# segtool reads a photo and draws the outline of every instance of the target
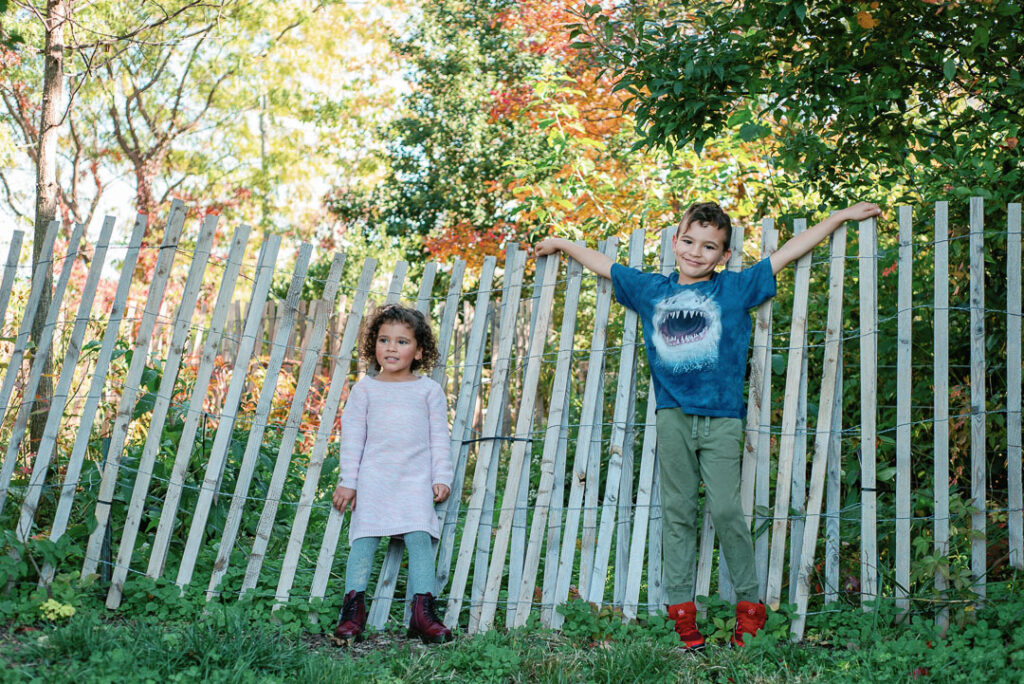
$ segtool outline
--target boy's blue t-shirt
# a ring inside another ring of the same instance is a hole
[[[751,327],[750,309],[775,295],[776,285],[770,261],[765,259],[740,272],[718,271],[708,280],[686,285],[678,284],[678,272],[669,276],[643,272],[617,263],[611,267],[611,277],[616,298],[623,305],[637,312],[641,319],[658,409],[677,407],[692,415],[744,418],[745,412],[743,389]]]

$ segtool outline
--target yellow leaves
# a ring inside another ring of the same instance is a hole
[[[69,618],[74,615],[76,611],[73,605],[67,604],[63,604],[52,597],[38,607],[44,619],[53,622]]]
[[[875,28],[880,23],[873,15],[866,11],[857,12],[856,19],[858,25],[865,29],[869,30]]]

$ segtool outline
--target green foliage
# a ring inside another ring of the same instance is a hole
[[[495,89],[511,88],[537,67],[538,57],[517,51],[513,37],[495,21],[497,13],[513,4],[507,0],[468,3],[457,0],[424,3],[410,33],[395,40],[394,50],[409,62],[408,78],[413,88],[403,99],[400,116],[389,124],[385,137],[390,141],[383,156],[386,177],[370,194],[346,190],[333,193],[328,202],[332,213],[350,225],[382,236],[425,235],[438,228],[467,223],[476,228],[488,228],[507,218],[500,195],[490,192],[486,183],[502,177],[504,161],[526,153],[531,142],[512,120],[491,120],[489,113]]]
[[[951,190],[958,198],[973,194],[1002,200],[1019,196],[1020,178],[1024,178],[1018,141],[1024,119],[1017,105],[1024,91],[1021,70],[1024,40],[1018,29],[1021,9],[1019,1],[868,3],[831,0],[769,0],[758,2],[676,2],[638,3],[612,18],[591,6],[574,30],[580,47],[620,78],[617,86],[633,95],[628,102],[647,145],[671,149],[691,145],[699,151],[707,140],[729,131],[746,141],[763,140],[784,185],[818,193],[830,204],[863,194],[890,202],[912,199],[939,199]]]
[[[953,611],[946,634],[924,615],[901,616],[890,603],[879,603],[869,612],[845,607],[810,617],[807,644],[793,644],[788,640],[786,611],[770,614],[767,629],[741,649],[725,647],[708,625],[726,619],[733,607],[715,600],[706,601],[709,616],[699,624],[713,638],[701,656],[681,652],[670,622],[660,617],[625,624],[618,615],[576,601],[565,606],[566,626],[561,634],[536,626],[459,638],[449,645],[425,648],[388,632],[351,651],[340,650],[319,638],[305,639],[276,623],[250,602],[207,603],[200,593],[195,599],[204,617],[159,620],[138,616],[107,618],[98,604],[85,605],[70,619],[54,624],[41,620],[38,609],[7,635],[0,656],[6,681],[42,680],[63,682],[154,681],[365,681],[384,682],[434,680],[477,682],[590,681],[774,681],[901,682],[910,680],[972,682],[984,671],[986,681],[1017,682],[1024,674],[1024,601],[1017,588],[993,586],[989,602],[967,611]]]
[[[473,639],[463,648],[453,653],[450,662],[460,677],[475,681],[504,681],[512,677],[519,668],[522,660],[515,643],[508,643],[509,639],[495,631],[490,631]]]

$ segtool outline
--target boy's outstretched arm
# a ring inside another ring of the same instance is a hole
[[[835,213],[826,219],[800,234],[792,238],[770,256],[773,274],[777,274],[788,265],[806,254],[830,235],[847,220],[861,221],[874,216],[879,216],[882,212],[878,205],[866,202],[861,202]]]
[[[546,238],[537,244],[535,248],[535,256],[544,256],[552,254],[558,251],[562,251],[596,274],[605,278],[611,279],[611,267],[615,263],[613,259],[595,250],[582,246],[563,238]]]

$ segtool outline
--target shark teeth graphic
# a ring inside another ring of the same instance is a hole
[[[719,342],[721,337],[720,308],[714,300],[692,290],[685,290],[656,304],[652,322],[654,330],[653,343],[659,362],[677,372],[717,366]]]

